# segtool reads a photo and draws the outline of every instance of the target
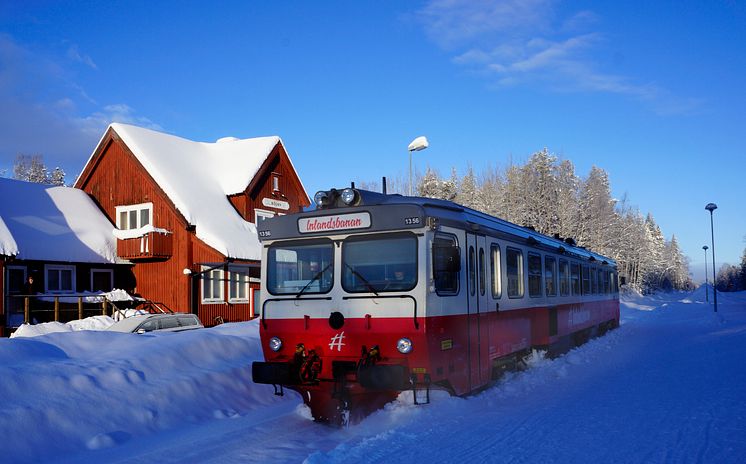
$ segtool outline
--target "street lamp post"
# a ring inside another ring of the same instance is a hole
[[[413,196],[412,162],[412,151],[420,151],[428,148],[429,144],[428,140],[425,136],[421,136],[416,138],[410,143],[408,147],[409,157],[409,196]]]
[[[708,293],[709,295],[708,286],[708,279],[707,274],[708,270],[707,263],[707,251],[709,247],[706,245],[703,246],[705,261],[705,275],[706,283],[705,281],[706,295],[706,301],[709,302],[709,298]]]
[[[713,210],[717,209],[717,205],[713,203],[708,203],[704,208],[709,211],[711,216],[711,230],[712,252],[713,280],[714,307],[714,312],[717,312],[717,292],[716,288],[715,259],[714,234],[713,215]]]

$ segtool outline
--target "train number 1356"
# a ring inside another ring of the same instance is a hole
[[[420,224],[421,220],[420,217],[406,217],[408,218],[404,218],[404,221],[405,225],[415,225]]]

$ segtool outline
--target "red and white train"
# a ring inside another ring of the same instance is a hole
[[[415,390],[414,402],[428,402],[431,388],[444,389],[457,396],[481,390],[535,348],[562,351],[619,325],[619,307],[616,262],[573,244],[446,201],[386,194],[348,188],[316,193],[314,211],[274,218],[260,223],[258,232],[263,243],[261,311],[261,339],[266,361],[253,363],[253,382],[275,385],[275,394],[282,394],[285,387],[299,392],[317,420],[338,423],[358,418],[394,399],[403,390]]]

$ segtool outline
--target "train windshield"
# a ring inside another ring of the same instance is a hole
[[[367,292],[378,293],[382,292],[405,291],[413,289],[417,283],[417,238],[412,234],[402,234],[400,235],[350,237],[343,243],[342,258],[342,286],[348,292],[352,293]]]
[[[273,245],[268,249],[267,278],[267,289],[272,294],[294,294],[299,296],[303,294],[326,293],[332,289],[334,271],[333,260],[334,253],[333,244],[330,240],[321,240],[311,242]]]

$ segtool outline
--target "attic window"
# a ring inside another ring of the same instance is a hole
[[[272,173],[272,188],[273,192],[279,192],[280,190],[280,174],[276,173]]]
[[[123,230],[128,230],[139,229],[148,225],[152,224],[152,215],[153,203],[142,203],[142,204],[119,206],[116,207],[116,224],[118,229]]]

